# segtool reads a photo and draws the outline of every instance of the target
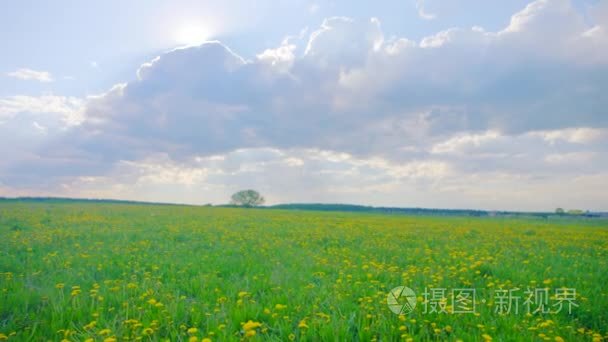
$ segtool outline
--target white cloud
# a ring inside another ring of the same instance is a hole
[[[21,113],[46,113],[59,116],[64,122],[68,126],[78,125],[83,119],[83,112],[84,100],[74,97],[69,97],[52,95],[34,96],[17,95],[0,98],[0,122],[10,119]]]
[[[412,144],[407,139],[416,134],[417,128],[405,127],[401,133],[406,134],[403,146],[395,146],[392,139],[375,139],[374,144],[356,142],[358,136],[385,135],[398,127],[379,124],[402,122],[424,126],[428,134],[450,127],[452,131],[519,131],[561,129],[582,122],[588,125],[605,124],[605,117],[600,109],[605,101],[598,96],[604,86],[600,78],[589,78],[590,72],[605,72],[602,65],[582,67],[564,55],[543,56],[542,65],[535,63],[538,56],[534,50],[545,50],[548,46],[532,49],[526,45],[529,36],[547,35],[546,26],[552,27],[558,19],[567,21],[557,33],[566,37],[582,35],[586,28],[579,26],[580,14],[561,1],[554,4],[539,0],[514,16],[508,28],[499,32],[487,32],[479,28],[447,30],[425,38],[418,43],[402,38],[385,40],[379,20],[361,21],[338,17],[326,19],[318,30],[312,32],[302,56],[296,55],[297,43],[287,40],[279,47],[263,51],[252,61],[246,61],[218,42],[172,51],[143,64],[138,71],[138,80],[124,85],[124,93],[103,97],[89,104],[87,129],[100,122],[119,124],[131,138],[142,139],[149,135],[140,127],[134,132],[129,121],[145,116],[148,128],[158,133],[154,143],[189,144],[187,153],[225,151],[233,148],[262,145],[285,147],[298,146],[338,150],[345,149],[349,152],[400,151]],[[180,124],[185,119],[199,123],[206,133],[192,140],[178,139],[191,129]],[[436,111],[430,127],[428,122],[416,122],[416,116],[423,111]],[[551,44],[562,44],[557,36],[550,39]],[[583,113],[580,118],[572,114],[575,110]],[[219,133],[233,134],[230,138]],[[103,125],[94,129],[103,131]],[[314,133],[315,139],[306,139]],[[317,128],[322,121],[324,128]]]
[[[320,29],[311,33],[305,52],[305,59],[323,68],[337,68],[349,66],[353,64],[357,64],[365,61],[368,55],[380,47],[384,39],[380,26],[379,19],[373,18],[366,22],[357,22],[350,18],[342,17],[333,17],[324,20]]]
[[[433,144],[429,151],[436,158],[443,157],[455,163],[460,167],[478,172],[512,172],[533,175],[543,175],[547,173],[560,174],[592,173],[601,171],[608,164],[600,157],[607,153],[604,140],[608,137],[605,130],[599,130],[587,128],[573,128],[564,130],[544,131],[534,131],[518,134],[508,134],[494,131],[459,133],[446,139],[442,139]],[[543,165],[543,161],[553,165]]]
[[[258,60],[262,63],[266,63],[280,71],[284,72],[288,72],[293,64],[295,60],[295,56],[294,52],[296,48],[296,45],[285,42],[284,44],[277,48],[273,49],[267,49],[261,53],[257,55]]]
[[[53,80],[52,76],[49,72],[45,71],[38,71],[26,68],[21,68],[15,71],[7,73],[8,76],[16,78],[23,80],[35,80],[41,82],[52,82]]]
[[[575,15],[571,7],[571,2],[568,0],[538,0],[530,3],[521,11],[513,15],[507,28],[504,29],[503,32],[522,32],[531,31],[537,33],[547,32],[556,28],[545,25],[545,20],[553,20],[553,16],[565,17],[563,18],[566,19]],[[566,20],[565,22],[566,26],[571,25],[578,20]]]
[[[478,148],[485,144],[495,141],[501,137],[501,133],[494,131],[488,131],[480,134],[466,134],[454,137],[435,145],[431,149],[431,153],[444,153],[463,152],[470,148]]]
[[[426,20],[432,20],[436,18],[436,14],[427,12],[425,8],[425,1],[423,0],[416,0],[416,7],[418,11],[419,17]]]
[[[579,128],[569,128],[557,130],[551,130],[531,132],[532,135],[538,136],[550,143],[553,144],[559,141],[563,141],[571,143],[586,144],[594,142],[598,142],[604,140],[608,140],[608,129],[604,128],[601,129],[597,128],[581,127]]]

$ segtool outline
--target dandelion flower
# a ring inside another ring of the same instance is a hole
[[[250,320],[249,321],[243,324],[243,330],[247,331],[255,329],[261,326],[261,323],[257,322],[252,322],[254,321]]]
[[[104,335],[108,335],[112,332],[111,331],[110,329],[103,329],[99,331],[98,334],[103,336]]]

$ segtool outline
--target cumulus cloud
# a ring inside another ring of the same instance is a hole
[[[8,76],[23,80],[35,80],[41,82],[52,82],[53,80],[52,76],[49,72],[45,71],[38,71],[26,68],[21,68],[15,71],[7,73]]]
[[[235,185],[257,184],[276,201],[329,199],[335,202],[355,195],[358,202],[399,205],[399,192],[421,198],[420,202],[429,207],[457,203],[484,204],[481,199],[492,185],[506,195],[491,202],[498,206],[547,186],[555,194],[567,194],[573,181],[594,200],[603,195],[596,193],[593,182],[603,175],[608,101],[603,95],[608,85],[608,50],[604,11],[599,4],[591,9],[595,21],[589,25],[580,13],[566,0],[537,0],[518,12],[503,29],[491,33],[479,27],[448,29],[416,41],[403,37],[386,38],[379,19],[362,20],[340,17],[329,18],[302,43],[287,39],[276,48],[266,49],[248,60],[218,41],[172,50],[141,65],[134,80],[116,86],[101,95],[87,99],[82,120],[38,149],[35,156],[5,169],[3,178],[24,186],[36,179],[36,175],[27,176],[27,169],[50,170],[49,188],[62,183],[67,193],[105,188],[114,182],[126,197],[157,187],[156,197],[172,185],[194,196],[196,187],[209,187],[211,192],[224,195]],[[13,99],[0,105],[0,116],[13,118],[22,111]],[[475,198],[469,202],[454,199],[459,192]],[[537,194],[538,201],[529,205],[539,207],[550,198]]]
[[[272,67],[279,71],[288,72],[291,68],[295,60],[295,56],[294,52],[296,49],[296,44],[291,44],[286,40],[280,47],[272,49],[267,49],[261,53],[257,55],[258,60],[262,63],[268,64]]]
[[[432,122],[421,122],[431,133],[443,130],[500,130],[518,132],[529,130],[560,129],[575,125],[607,125],[603,109],[608,103],[599,95],[606,85],[607,64],[589,59],[584,64],[567,53],[544,54],[545,49],[555,52],[568,50],[560,38],[577,39],[575,44],[585,44],[581,15],[565,1],[548,2],[539,0],[515,15],[508,27],[499,32],[487,32],[480,28],[447,30],[425,38],[418,43],[403,38],[385,40],[379,20],[360,21],[338,17],[325,20],[319,29],[312,32],[302,54],[297,56],[295,43],[285,42],[276,49],[266,49],[249,62],[217,41],[172,51],[142,65],[137,74],[139,78],[88,103],[85,121],[70,139],[88,139],[94,131],[101,144],[130,140],[154,150],[171,146],[172,152],[185,154],[225,152],[239,147],[274,146],[283,148],[310,147],[366,154],[378,153],[396,158],[411,142],[411,125],[402,125],[401,131],[392,124],[399,122],[414,123],[421,112],[430,112],[437,116]],[[544,41],[547,45],[530,50],[529,41]],[[561,27],[553,36],[547,30],[555,26]],[[112,150],[112,154],[123,156],[130,153]],[[603,49],[591,44],[586,49]]]

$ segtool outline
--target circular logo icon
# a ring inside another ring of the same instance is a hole
[[[415,293],[411,288],[403,286],[393,288],[388,294],[387,299],[387,304],[390,310],[396,314],[407,314],[413,311],[416,305],[416,297]]]

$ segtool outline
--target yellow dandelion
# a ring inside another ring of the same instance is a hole
[[[96,326],[97,322],[95,321],[91,321],[91,322],[85,325],[84,328],[86,330],[90,330],[94,328]]]
[[[99,331],[98,334],[103,336],[104,335],[108,335],[112,332],[111,331],[110,329],[103,329]]]
[[[249,321],[243,324],[243,330],[252,330],[257,328],[261,326],[261,323],[252,321],[253,320],[249,320]]]

